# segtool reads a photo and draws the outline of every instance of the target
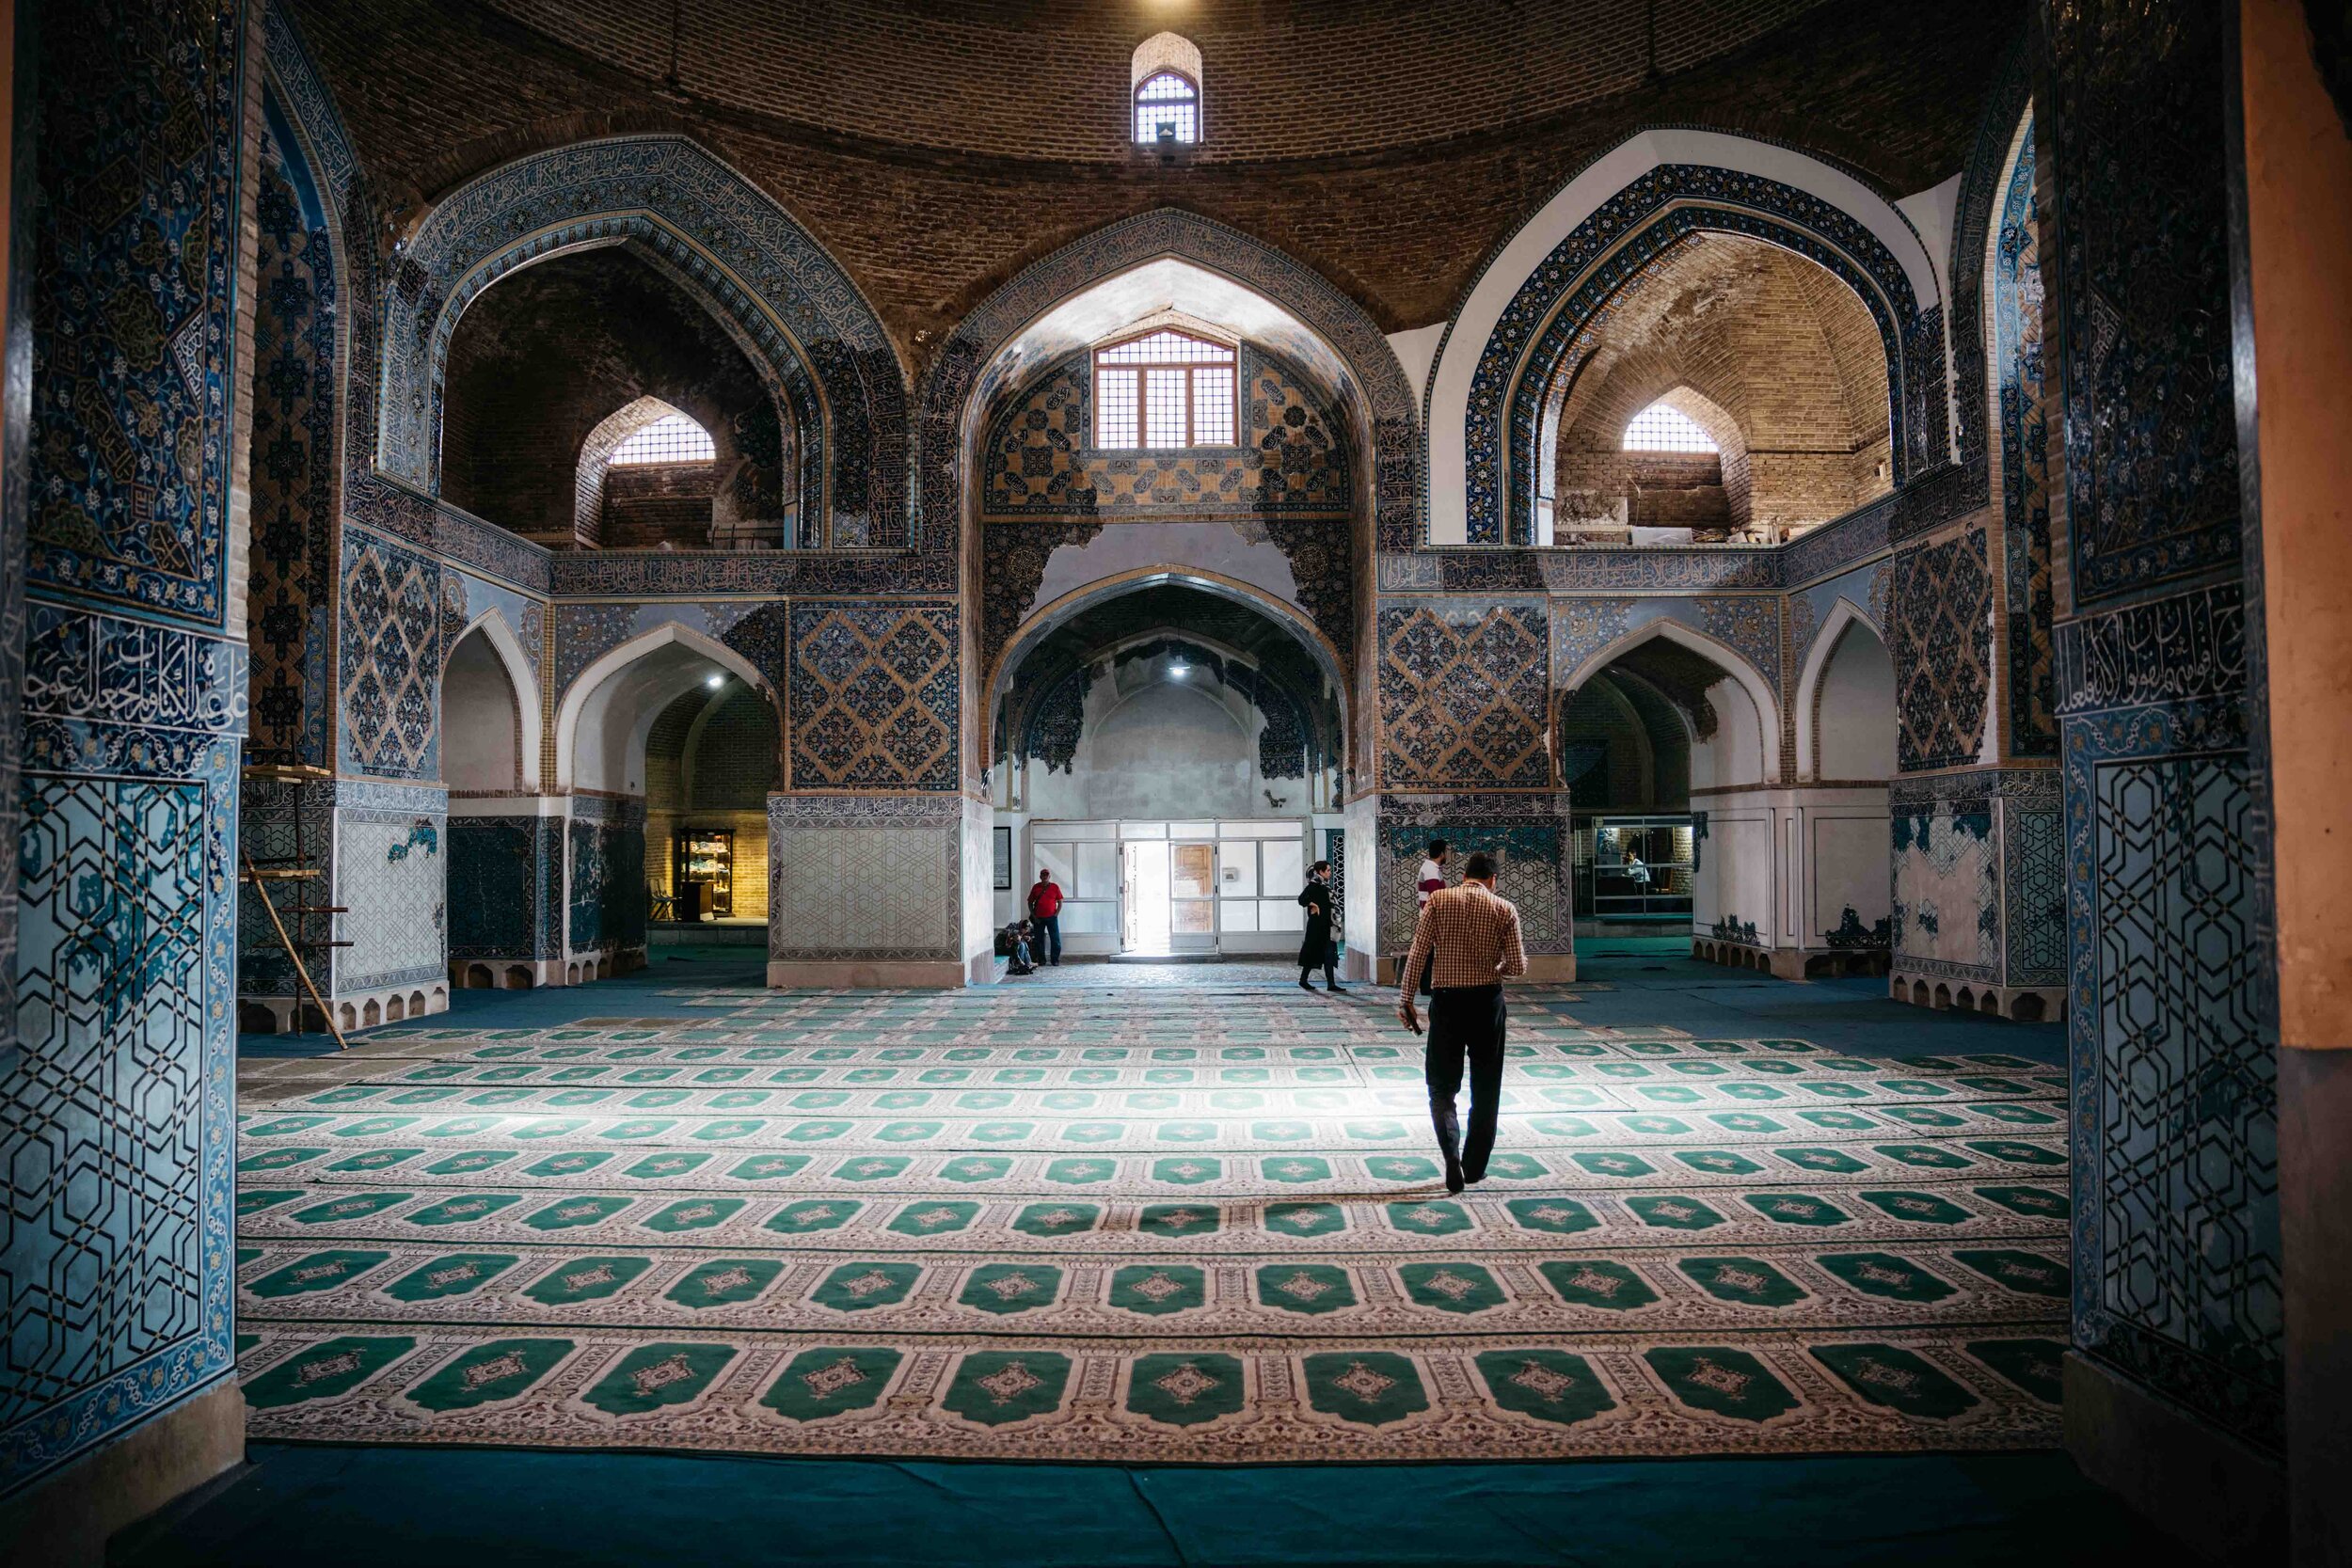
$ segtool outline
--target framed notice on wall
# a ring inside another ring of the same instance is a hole
[[[993,885],[996,890],[1010,890],[1013,885],[1012,829],[1007,825],[993,828]]]

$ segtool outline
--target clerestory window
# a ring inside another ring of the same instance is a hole
[[[1236,441],[1236,354],[1231,346],[1165,327],[1105,345],[1094,355],[1095,443],[1101,449],[1168,449],[1233,445]]]
[[[1661,401],[1640,411],[1624,430],[1623,451],[1718,453],[1718,445],[1702,427],[1679,410]]]
[[[608,463],[613,467],[709,462],[716,458],[714,440],[704,428],[684,414],[673,413],[651,422],[628,436],[614,450]]]

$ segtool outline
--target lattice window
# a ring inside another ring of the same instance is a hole
[[[608,461],[612,467],[709,462],[716,459],[715,446],[711,436],[700,425],[683,414],[671,414],[652,422],[625,439]]]
[[[1093,360],[1097,447],[1106,449],[1175,449],[1236,443],[1236,354],[1229,345],[1162,328],[1099,348]]]
[[[1195,145],[1200,139],[1201,98],[1196,81],[1178,71],[1163,70],[1150,75],[1135,87],[1135,139],[1138,144],[1156,145],[1164,139],[1182,145]]]
[[[1717,453],[1718,444],[1690,417],[1661,401],[1644,409],[1625,427],[1623,451]]]

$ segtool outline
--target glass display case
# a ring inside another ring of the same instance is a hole
[[[1597,817],[1592,824],[1590,863],[1580,868],[1580,914],[1601,920],[1690,920],[1692,909],[1692,887],[1696,865],[1693,826],[1689,816],[1649,816],[1628,817]]]
[[[674,868],[674,904],[680,920],[732,917],[732,886],[735,835],[732,830],[684,830],[675,834]]]

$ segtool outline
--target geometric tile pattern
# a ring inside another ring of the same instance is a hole
[[[1162,207],[1099,228],[1027,266],[961,318],[935,357],[921,395],[916,468],[920,523],[916,544],[926,553],[957,547],[966,411],[990,407],[1004,384],[1017,384],[1040,367],[1004,351],[1033,321],[1059,301],[1145,262],[1175,257],[1240,282],[1280,305],[1305,329],[1281,329],[1297,341],[1268,344],[1294,360],[1319,350],[1338,356],[1349,384],[1338,389],[1343,406],[1359,399],[1373,437],[1369,454],[1350,454],[1367,465],[1375,534],[1385,547],[1408,548],[1418,540],[1421,480],[1415,397],[1392,350],[1362,307],[1310,267],[1268,245],[1214,220]]]
[[[394,546],[371,533],[355,530],[345,539],[341,640],[341,681],[344,721],[341,734],[345,764],[356,770],[386,778],[427,780],[437,776],[437,697],[444,651],[439,563],[431,558]]]
[[[560,956],[564,827],[560,818],[503,816],[485,817],[453,816],[448,821],[449,865],[447,894],[449,955],[453,959],[555,958]]]
[[[26,517],[0,525],[4,706],[11,732],[20,697],[24,726],[6,738],[8,930],[3,956],[13,982],[11,1050],[0,1054],[0,1288],[8,1306],[0,1380],[0,1493],[21,1484],[230,1372],[237,741],[246,726],[247,649],[229,635],[229,471],[245,371],[233,302],[250,11],[243,3],[191,9],[137,0],[44,8],[19,75],[37,192],[27,192],[24,313],[31,331],[29,437],[11,455]],[[28,582],[45,602],[19,612]]]
[[[1272,354],[1245,344],[1236,356],[1247,418],[1239,448],[1168,452],[1099,451],[1094,448],[1089,398],[1090,355],[1070,355],[1016,395],[996,418],[982,451],[983,515],[1071,515],[1202,516],[1278,513],[1345,515],[1352,497],[1346,447],[1338,417],[1298,374]]]
[[[638,808],[619,820],[583,820],[578,808],[585,802],[576,797],[574,819],[569,823],[569,924],[567,953],[605,953],[644,947],[646,939],[645,836],[641,802],[615,802]]]
[[[800,510],[830,520],[833,546],[902,546],[907,543],[906,416],[903,375],[884,332],[851,279],[804,229],[735,170],[683,136],[649,135],[599,139],[532,154],[500,166],[445,196],[407,247],[384,316],[385,444],[378,457],[388,471],[430,491],[437,472],[440,388],[451,334],[469,300],[510,270],[567,248],[618,240],[680,282],[739,331],[780,405],[794,409],[806,476]]]
[[[2058,631],[2068,895],[2073,1092],[2082,1197],[2074,1232],[2074,1342],[2086,1354],[2260,1449],[2280,1449],[2284,1433],[2277,1221],[2276,1024],[2262,892],[2273,854],[2256,789],[2261,754],[2249,755],[2249,609],[2247,586],[2234,580],[2168,592],[2175,578],[2235,568],[2243,558],[2236,404],[2233,388],[2232,193],[2225,95],[2214,90],[2210,65],[2228,46],[2224,12],[2193,8],[2146,30],[2111,0],[2050,9],[2036,103],[2054,129],[2041,252],[2049,264],[2052,386],[2064,389],[2064,618]]]
[[[240,1307],[254,1339],[240,1367],[257,1433],[276,1438],[615,1446],[781,1453],[1261,1462],[2022,1447],[2052,1440],[2064,1292],[2063,1101],[2057,1081],[2015,1056],[1862,1061],[1796,1039],[1693,1039],[1671,1030],[1581,1026],[1572,991],[1533,989],[1516,1005],[1500,1149],[1485,1184],[1449,1198],[1429,1155],[1418,1056],[1373,999],[1275,1004],[1199,986],[1156,990],[1143,1010],[1099,988],[1019,994],[669,991],[645,1025],[400,1032],[335,1065],[342,1084],[273,1095],[264,1076],[247,1082]]]
[[[946,791],[957,788],[959,766],[958,612],[952,606],[795,603],[791,606],[790,780],[791,788],[882,788]]]
[[[21,913],[24,957],[18,1028],[36,1059],[1,1076],[0,1124],[10,1128],[7,1229],[0,1276],[10,1307],[6,1372],[0,1379],[0,1426],[16,1421],[199,1331],[204,1245],[201,1117],[205,1052],[206,786],[192,781],[74,779],[28,774]]]
[[[1562,816],[1564,797],[1539,796],[1482,800],[1465,796],[1444,799],[1442,804],[1416,800],[1401,811],[1399,802],[1384,799],[1377,866],[1382,951],[1402,954],[1411,946],[1417,910],[1417,874],[1430,838],[1442,837],[1451,845],[1456,863],[1470,853],[1485,852],[1497,867],[1497,891],[1519,911],[1523,948],[1531,955],[1565,953],[1572,949],[1571,911],[1574,871],[1570,834]]]
[[[332,701],[331,645],[336,555],[337,295],[330,234],[306,166],[273,96],[268,99],[257,208],[260,251],[251,389],[251,536],[247,610],[253,691],[246,752],[248,763],[326,766]]]
[[[2064,231],[2046,247],[2058,277],[2053,318],[2064,361],[2068,577],[2071,612],[2117,596],[2138,597],[2178,578],[2239,562],[2240,498],[2233,357],[2224,102],[2202,69],[2223,49],[2222,12],[2199,9],[2168,28],[2136,31],[2121,0],[2093,0],[2055,18],[2048,40],[2050,100],[2036,106],[2056,119],[2058,219]]]
[[[1545,605],[1479,605],[1452,601],[1408,600],[1383,604],[1378,610],[1378,693],[1381,742],[1380,781],[1387,787],[1470,788],[1545,788],[1551,783],[1548,718],[1549,672]]]
[[[2097,1288],[2101,1309],[2217,1367],[2267,1382],[2278,1378],[2282,1310],[2277,1210],[2277,1064],[2253,1014],[2264,949],[2253,939],[2247,762],[2242,754],[2107,761],[2096,766],[2092,832],[2102,932],[2097,945],[2098,1015],[2103,1050],[2095,1186],[2102,1260]]]
[[[1893,653],[1898,681],[1899,764],[1905,772],[1949,767],[1976,759],[1982,744],[1989,690],[1991,583],[1987,568],[1987,538],[1979,529],[1940,543],[1903,551],[1895,557]]]
[[[219,629],[228,601],[226,529],[230,453],[220,423],[232,401],[230,286],[237,235],[244,6],[224,4],[199,15],[138,0],[96,0],[62,8],[44,33],[38,69],[46,200],[33,210],[31,325],[40,385],[31,409],[28,582]]]
[[[1478,545],[1532,539],[1536,449],[1545,401],[1577,337],[1628,279],[1687,235],[1706,230],[1753,235],[1807,257],[1838,277],[1865,303],[1879,328],[1888,367],[1894,459],[1898,483],[1942,454],[1946,421],[1940,309],[1921,308],[1901,267],[1872,232],[1849,214],[1810,195],[1764,177],[1703,166],[1661,165],[1641,175],[1602,204],[1530,272],[1498,319],[1474,368],[1466,426],[1467,541]]]
[[[2019,756],[2056,755],[2055,664],[2051,629],[2054,608],[2050,546],[2049,395],[2042,351],[2043,297],[2035,219],[2033,127],[2028,118],[2021,149],[2003,198],[1998,233],[1992,260],[1994,388],[2001,468],[2007,607],[2007,674],[2010,752]]]
[[[810,922],[786,916],[771,924],[779,958],[955,958],[959,945],[957,877],[960,842],[956,830],[918,825],[846,825],[817,828],[793,826],[771,836],[771,896],[779,910],[823,908],[830,912],[825,922]],[[843,888],[858,888],[858,896],[844,900]]]

